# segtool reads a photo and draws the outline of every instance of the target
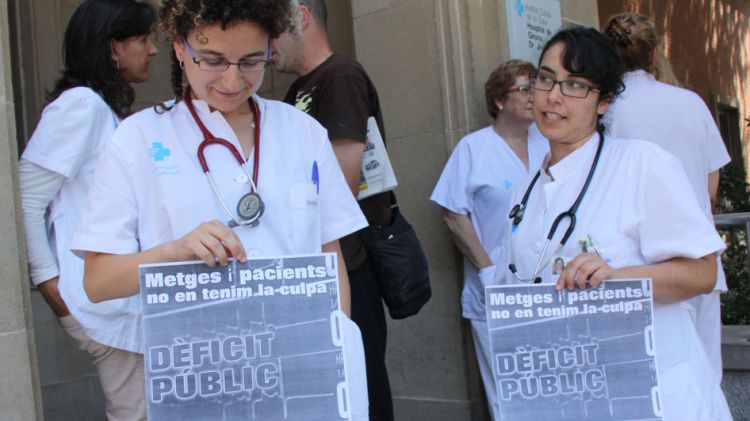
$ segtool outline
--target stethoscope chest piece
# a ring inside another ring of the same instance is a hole
[[[265,206],[259,194],[251,192],[242,196],[237,205],[237,214],[245,223],[254,227],[258,225],[260,217],[262,216],[265,209]],[[228,224],[230,227],[239,226],[234,220],[230,220]]]
[[[516,204],[512,209],[509,214],[509,218],[512,219],[512,224],[515,225],[519,225],[523,218],[524,213],[525,209],[525,205],[521,204]]]

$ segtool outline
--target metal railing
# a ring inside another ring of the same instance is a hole
[[[740,226],[744,225],[746,239],[750,239],[750,212],[744,212],[742,213],[736,213],[720,214],[714,215],[714,221],[717,228],[718,229],[723,227],[726,228],[733,226]],[[750,265],[750,252],[747,257],[748,261],[748,265]]]
[[[746,228],[746,232],[750,233],[750,212],[745,212],[743,213],[736,213],[720,214],[714,215],[714,220],[717,227],[725,226],[738,225],[745,225]]]

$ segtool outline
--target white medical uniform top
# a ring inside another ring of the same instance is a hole
[[[90,302],[83,288],[83,260],[70,251],[70,242],[79,223],[79,218],[93,174],[97,157],[103,144],[115,130],[119,120],[117,116],[100,96],[90,88],[76,87],[65,91],[44,109],[40,120],[21,158],[65,177],[65,181],[49,207],[48,225],[50,246],[56,256],[59,269],[59,286],[60,293],[71,313],[81,324],[87,336],[102,344],[123,348],[120,339],[123,330],[111,324],[111,320],[118,317],[118,309],[124,304],[118,300],[95,304]],[[34,279],[35,283],[46,279]]]
[[[228,221],[229,217],[219,202],[199,164],[196,150],[204,138],[183,101],[170,110],[159,114],[150,108],[125,119],[102,151],[82,216],[86,223],[76,232],[72,247],[76,252],[91,251],[115,254],[135,253],[182,237],[202,222],[212,220]],[[260,159],[258,181],[258,191],[266,206],[258,227],[239,227],[234,229],[251,258],[270,256],[319,253],[322,245],[365,227],[367,223],[345,181],[324,130],[314,119],[288,105],[254,96],[261,113]],[[245,173],[226,147],[212,145],[204,149],[210,172],[224,199],[234,212],[239,199],[251,190]],[[139,296],[124,299],[116,323],[124,330],[123,345],[136,352],[143,352]],[[211,112],[204,101],[193,100],[195,107],[204,124],[213,135],[228,140],[241,152],[241,147],[230,126],[219,112]],[[318,168],[318,184],[314,183],[313,166]],[[252,174],[252,152],[248,165]]]
[[[604,118],[608,134],[614,137],[629,139],[640,139],[655,143],[676,157],[682,164],[706,216],[713,221],[708,190],[708,174],[718,170],[731,161],[717,126],[703,100],[694,92],[657,81],[654,76],[642,70],[625,73],[624,81],[626,89],[609,108]],[[716,290],[727,291],[725,275],[719,263]]]
[[[693,92],[657,81],[651,73],[641,70],[625,73],[624,81],[626,89],[610,107],[604,117],[608,134],[614,137],[629,139],[640,139],[655,143],[676,157],[682,164],[707,218],[713,223],[713,218],[708,190],[708,174],[717,170],[731,161],[717,126],[703,100]],[[712,310],[703,310],[709,302],[719,299],[711,295],[702,295],[692,298],[689,302],[693,307],[699,333],[713,362],[714,368],[720,380],[722,373],[720,334],[721,317],[717,302],[708,305]],[[727,292],[727,284],[721,258],[717,256],[717,279],[715,291]]]
[[[521,182],[531,173],[536,172],[549,149],[548,143],[533,123],[528,132],[528,169],[508,145],[490,125],[468,135],[461,140],[452,153],[431,196],[431,200],[446,209],[457,214],[469,216],[472,224],[485,251],[494,263],[503,237],[503,230],[508,226],[508,208],[511,192],[517,183]],[[484,307],[484,291],[477,268],[464,258],[464,286],[461,300],[464,318],[482,320],[486,319]]]
[[[577,222],[574,231],[564,247],[560,250],[559,242],[568,226],[567,221],[560,224],[543,262],[544,270],[541,275],[544,283],[556,282],[558,276],[552,274],[551,262],[558,256],[567,263],[582,252],[578,239],[593,239],[602,257],[614,268],[662,262],[675,257],[698,258],[723,250],[724,245],[713,226],[705,217],[694,195],[681,193],[691,188],[680,163],[664,150],[648,142],[636,140],[624,140],[606,137],[600,159],[589,187],[576,214]],[[656,356],[665,420],[723,420],[729,418],[729,411],[718,382],[708,380],[715,376],[685,305],[685,302],[669,304],[654,303],[654,321],[656,340]],[[597,133],[590,140],[541,175],[530,193],[522,222],[508,231],[503,249],[496,274],[496,282],[518,283],[508,269],[509,262],[515,264],[521,277],[528,277],[533,272],[554,219],[561,213],[567,211],[580,192],[599,143]],[[514,203],[519,202],[529,183],[514,191]]]

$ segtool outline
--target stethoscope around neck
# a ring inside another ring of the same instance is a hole
[[[248,170],[246,162],[235,146],[227,140],[213,136],[200,119],[193,105],[189,86],[184,94],[184,101],[192,116],[202,133],[204,138],[198,147],[197,156],[203,171],[206,176],[213,191],[230,218],[227,224],[230,228],[241,226],[257,226],[265,208],[264,204],[257,190],[260,148],[260,111],[258,106],[252,98],[247,99],[253,115],[254,127],[253,174]],[[209,145],[220,145],[225,147],[229,150],[245,173],[251,186],[251,191],[240,198],[237,205],[237,217],[232,212],[218,189],[210,173],[209,167],[203,150]]]
[[[588,189],[600,157],[604,141],[604,134],[602,130],[598,130],[599,134],[600,140],[593,160],[585,182],[578,196],[570,208],[566,211],[559,214],[554,220],[551,226],[544,245],[531,277],[524,277],[520,276],[514,263],[509,263],[509,269],[516,279],[525,283],[542,283],[540,275],[543,261],[552,239],[559,226],[565,219],[569,219],[569,224],[560,241],[560,249],[564,246],[575,229],[576,221],[576,213],[581,203],[584,196]],[[539,169],[528,186],[522,198],[521,202],[513,207],[509,214],[514,229],[520,224],[523,219],[526,207],[530,194],[541,174],[542,169]],[[513,259],[512,244],[511,239],[511,259]]]

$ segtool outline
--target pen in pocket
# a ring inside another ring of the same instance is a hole
[[[317,161],[314,161],[312,166],[312,170],[311,179],[312,183],[316,185],[316,194],[319,194],[320,187],[319,178],[319,172],[318,168]]]

